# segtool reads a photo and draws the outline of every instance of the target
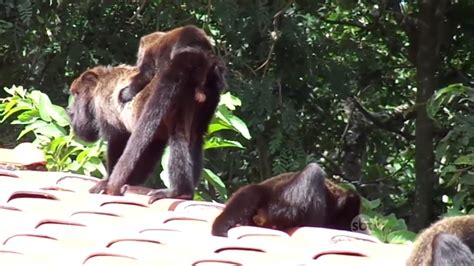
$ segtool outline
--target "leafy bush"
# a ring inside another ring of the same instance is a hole
[[[402,244],[406,243],[410,241],[414,241],[416,234],[408,230],[406,223],[403,219],[395,217],[395,214],[383,215],[375,210],[380,207],[381,203],[380,199],[370,201],[364,198],[362,202],[363,208],[363,216],[364,220],[368,227],[371,233],[380,240],[387,243],[398,244]]]
[[[456,215],[470,213],[474,213],[474,103],[474,89],[460,84],[453,84],[437,92],[430,101],[428,107],[428,111],[430,115],[438,124],[439,128],[448,129],[447,133],[437,145],[435,154],[436,160],[440,163],[439,174],[441,178],[443,193],[443,201],[448,205],[448,215]],[[455,195],[451,197],[447,195]]]
[[[52,103],[47,95],[37,90],[28,91],[19,85],[4,89],[11,96],[1,99],[0,108],[0,124],[8,120],[11,124],[22,125],[23,129],[18,136],[18,140],[32,133],[34,139],[33,143],[46,153],[48,170],[55,171],[68,171],[101,177],[106,175],[106,168],[104,164],[104,157],[106,142],[101,140],[93,143],[86,143],[78,139],[71,129],[68,115],[65,108]],[[209,131],[205,138],[204,149],[236,148],[243,149],[242,143],[219,136],[218,132],[228,130],[238,133],[247,139],[251,138],[246,125],[241,119],[231,113],[236,107],[241,105],[240,100],[228,93],[222,95],[215,117],[209,126]],[[204,169],[202,184],[205,188],[211,186],[217,191],[217,198],[223,202],[227,197],[227,189],[219,176],[209,169]],[[167,165],[168,149],[162,159],[163,170],[160,176],[165,184],[168,184]],[[202,191],[198,191],[198,198],[214,198],[213,195],[208,195]]]

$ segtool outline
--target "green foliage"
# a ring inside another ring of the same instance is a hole
[[[450,129],[439,142],[436,148],[436,158],[440,163],[439,173],[442,180],[444,192],[443,199],[448,208],[448,212],[452,214],[467,213],[474,211],[474,119],[474,89],[460,84],[453,84],[438,91],[433,97],[428,105],[428,111],[432,118],[436,119],[439,127]]]
[[[0,110],[1,124],[11,118],[11,124],[23,125],[23,129],[18,136],[18,140],[29,134],[34,135],[34,143],[46,153],[48,171],[71,171],[83,174],[99,176],[103,176],[107,173],[105,167],[102,161],[105,149],[103,141],[89,144],[85,143],[74,138],[74,134],[69,129],[69,118],[64,108],[60,106],[52,104],[48,96],[40,91],[35,90],[28,92],[22,87],[13,86],[11,89],[5,88],[5,91],[11,96],[1,99]]]
[[[47,166],[50,171],[71,171],[83,174],[99,176],[106,176],[106,169],[103,162],[106,142],[100,141],[88,144],[77,139],[71,130],[69,118],[64,108],[52,103],[47,95],[37,90],[29,92],[21,87],[14,86],[10,88],[4,90],[11,96],[1,99],[0,110],[1,124],[15,116],[15,118],[9,123],[21,125],[25,128],[19,133],[18,140],[29,134],[33,134],[35,143],[45,152],[48,162]],[[233,148],[244,149],[240,142],[221,137],[218,132],[225,131],[231,131],[241,135],[247,139],[251,138],[246,125],[241,119],[232,113],[241,103],[239,99],[228,92],[223,94],[214,118],[209,127],[209,132],[205,138],[204,150],[212,149]],[[209,169],[204,169],[203,174],[202,190],[197,193],[198,198],[226,200],[228,193],[225,185],[219,176]],[[167,148],[162,159],[163,170],[160,175],[165,185],[169,186],[167,167],[169,152]]]
[[[403,244],[412,241],[416,238],[416,234],[408,230],[406,224],[404,220],[396,217],[395,214],[384,215],[377,211],[376,210],[380,207],[381,201],[377,200],[370,201],[364,198],[362,202],[363,207],[364,219],[368,226],[371,233],[383,242],[395,244]]]
[[[225,0],[203,1],[55,1],[8,0],[0,2],[0,74],[2,85],[10,87],[14,84],[39,88],[57,104],[65,106],[67,101],[66,89],[71,80],[87,68],[100,64],[135,63],[139,37],[156,30],[165,30],[188,24],[194,24],[204,29],[210,36],[218,53],[224,57],[228,66],[228,89],[243,102],[242,107],[232,111],[248,124],[248,133],[241,129],[239,134],[249,139],[245,149],[240,148],[233,130],[213,131],[228,127],[241,128],[240,121],[227,117],[222,105],[212,126],[206,144],[206,166],[213,170],[230,192],[245,184],[259,181],[282,172],[302,169],[309,161],[318,161],[328,173],[354,182],[359,192],[368,198],[380,200],[379,213],[393,213],[400,218],[413,217],[413,203],[415,187],[415,114],[409,112],[383,127],[363,117],[357,121],[346,105],[348,97],[356,97],[365,109],[384,119],[403,109],[417,109],[415,94],[420,89],[417,83],[417,67],[424,63],[417,58],[418,50],[423,44],[416,32],[421,1],[283,1],[231,1]],[[436,188],[432,206],[436,208],[433,216],[472,210],[472,114],[472,97],[465,94],[448,93],[449,90],[466,90],[457,85],[438,94],[431,112],[438,124],[434,140],[436,144],[436,168],[443,185]],[[440,88],[455,83],[472,84],[474,40],[473,24],[474,1],[449,1],[447,15],[440,14],[443,22],[433,28],[440,28],[438,44],[431,43],[440,53],[439,63],[435,67]],[[343,155],[352,152],[354,147],[348,147],[346,136],[354,131],[351,127],[355,122],[365,123],[366,142],[361,144],[359,152],[352,161],[346,161]],[[226,193],[212,174],[204,172],[199,196],[208,199]],[[352,172],[342,174],[340,167],[353,163],[359,164],[361,174],[354,177]],[[223,146],[235,147],[231,149],[216,149]],[[398,132],[405,132],[408,138],[402,137]]]

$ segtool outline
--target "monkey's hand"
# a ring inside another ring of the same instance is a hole
[[[97,194],[105,194],[107,189],[108,180],[100,180],[102,181],[98,181],[95,186],[90,189],[89,190],[90,193]]]
[[[132,79],[129,85],[121,90],[119,94],[119,101],[123,103],[129,102],[130,101],[141,91],[142,91],[151,80],[152,77],[147,77],[149,76],[144,73],[140,73],[135,76]]]
[[[181,195],[176,192],[176,191],[169,189],[156,189],[158,190],[154,190],[147,194],[150,196],[149,203],[150,204],[160,199],[169,198],[181,199],[188,200],[192,200],[193,196],[194,195]]]
[[[125,103],[131,101],[136,94],[130,86],[128,86],[124,88],[119,92],[119,100],[121,103]]]

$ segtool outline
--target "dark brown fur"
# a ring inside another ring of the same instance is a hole
[[[317,226],[345,230],[350,230],[352,219],[360,213],[360,197],[356,192],[345,190],[329,180],[325,179],[325,172],[315,163],[310,163],[306,168],[299,172],[284,173],[266,180],[258,184],[252,184],[241,188],[231,196],[223,211],[214,221],[212,232],[215,235],[225,236],[230,228],[239,225],[246,225],[259,226],[281,230],[286,230],[292,227],[301,226]]]
[[[211,120],[219,101],[220,92],[224,85],[224,66],[219,59],[198,49],[184,47],[174,52],[173,57],[139,94],[127,103],[121,103],[119,93],[130,84],[139,71],[138,68],[128,66],[110,67],[97,67],[85,72],[71,84],[71,93],[76,97],[71,113],[72,125],[77,135],[87,141],[96,141],[100,136],[108,141],[107,161],[109,177],[90,189],[94,193],[104,192],[114,195],[120,195],[124,184],[136,185],[142,184],[161,156],[166,144],[169,144],[171,151],[169,166],[171,188],[155,190],[151,193],[151,202],[164,197],[183,198],[192,198],[195,187],[199,180],[202,167],[202,153],[203,137]],[[196,101],[197,94],[205,95],[205,101]]]
[[[129,87],[122,90],[119,97],[122,102],[128,102],[149,83],[155,74],[160,72],[170,61],[179,50],[185,48],[191,48],[196,49],[213,57],[211,42],[210,44],[208,37],[203,30],[191,25],[188,25],[171,30],[167,32],[155,32],[142,37],[140,41],[139,49],[137,57],[137,65],[139,69],[139,73],[133,77]],[[204,94],[197,92],[196,101],[203,101],[202,97]]]
[[[435,223],[421,233],[417,238],[407,264],[409,266],[431,266],[452,265],[461,266],[474,265],[474,215],[451,217],[443,219]]]

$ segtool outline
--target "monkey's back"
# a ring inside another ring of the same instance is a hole
[[[465,216],[450,217],[441,220],[435,223],[425,230],[418,236],[408,261],[407,265],[411,266],[420,265],[432,265],[432,244],[435,237],[440,233],[445,233],[453,235],[457,237],[471,249],[471,252],[474,248],[474,215],[467,215]]]

